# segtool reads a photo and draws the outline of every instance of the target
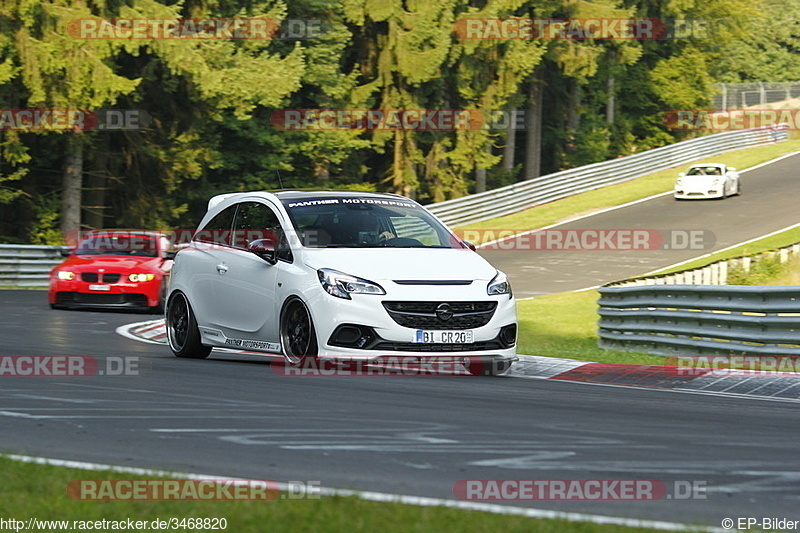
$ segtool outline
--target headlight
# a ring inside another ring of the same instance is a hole
[[[683,184],[683,180],[679,178],[679,179],[676,180],[675,186],[678,187],[682,186]]]
[[[141,273],[137,274],[130,274],[128,277],[129,281],[134,282],[142,282],[151,281],[155,278],[155,274],[149,273]]]
[[[317,271],[320,282],[325,290],[330,294],[337,297],[345,299],[351,299],[350,294],[366,294],[383,295],[385,292],[382,287],[375,283],[331,269],[324,268]]]
[[[73,280],[75,277],[75,273],[68,271],[62,270],[56,271],[57,279],[66,281]]]
[[[713,186],[719,185],[721,181],[719,178],[715,178],[712,183]]]
[[[487,287],[487,295],[497,295],[508,294],[510,297],[512,293],[510,284],[507,277],[504,273],[497,271],[496,276],[489,283]]]

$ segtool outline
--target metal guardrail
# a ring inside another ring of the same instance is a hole
[[[62,247],[39,245],[0,245],[0,286],[35,287],[48,287],[49,271],[64,260],[60,253]]]
[[[681,142],[629,156],[545,175],[489,191],[425,206],[449,226],[457,226],[506,215],[538,205],[567,197],[575,194],[626,181],[654,172],[670,168],[702,158],[745,147],[788,140],[788,125],[782,125],[718,133]]]
[[[662,285],[654,286],[601,287],[599,302],[599,344],[601,348],[645,352],[664,355],[739,354],[782,355],[800,355],[800,286],[739,286]]]

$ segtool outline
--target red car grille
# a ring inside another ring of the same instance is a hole
[[[89,283],[96,283],[100,281],[107,283],[116,283],[121,279],[121,274],[117,273],[103,273],[102,277],[96,272],[82,272],[81,277],[82,281]]]

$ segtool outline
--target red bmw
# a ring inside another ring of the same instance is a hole
[[[51,271],[49,289],[49,303],[52,308],[117,308],[149,310],[159,312],[163,309],[164,297],[174,254],[169,250],[170,242],[165,235],[155,232],[117,230],[90,232],[80,243],[77,248],[68,253],[67,259]]]

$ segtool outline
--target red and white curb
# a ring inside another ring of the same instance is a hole
[[[716,395],[791,401],[800,401],[800,374],[792,372],[770,372],[730,369],[694,368],[657,365],[636,365],[608,364],[529,356],[520,356],[520,361],[513,366],[509,374],[516,377],[554,380],[613,386],[634,387]]]
[[[765,372],[742,370],[722,370],[653,365],[627,365],[599,363],[529,355],[519,355],[519,359],[503,377],[556,380],[600,385],[644,388],[728,396],[795,401],[800,401],[800,374],[791,372]],[[167,342],[164,318],[120,326],[115,330],[119,335],[138,341],[165,346]],[[253,353],[230,349],[219,349],[227,353]]]
[[[156,344],[167,345],[167,337],[164,318],[120,326],[116,330],[117,333],[123,336],[134,340]]]

